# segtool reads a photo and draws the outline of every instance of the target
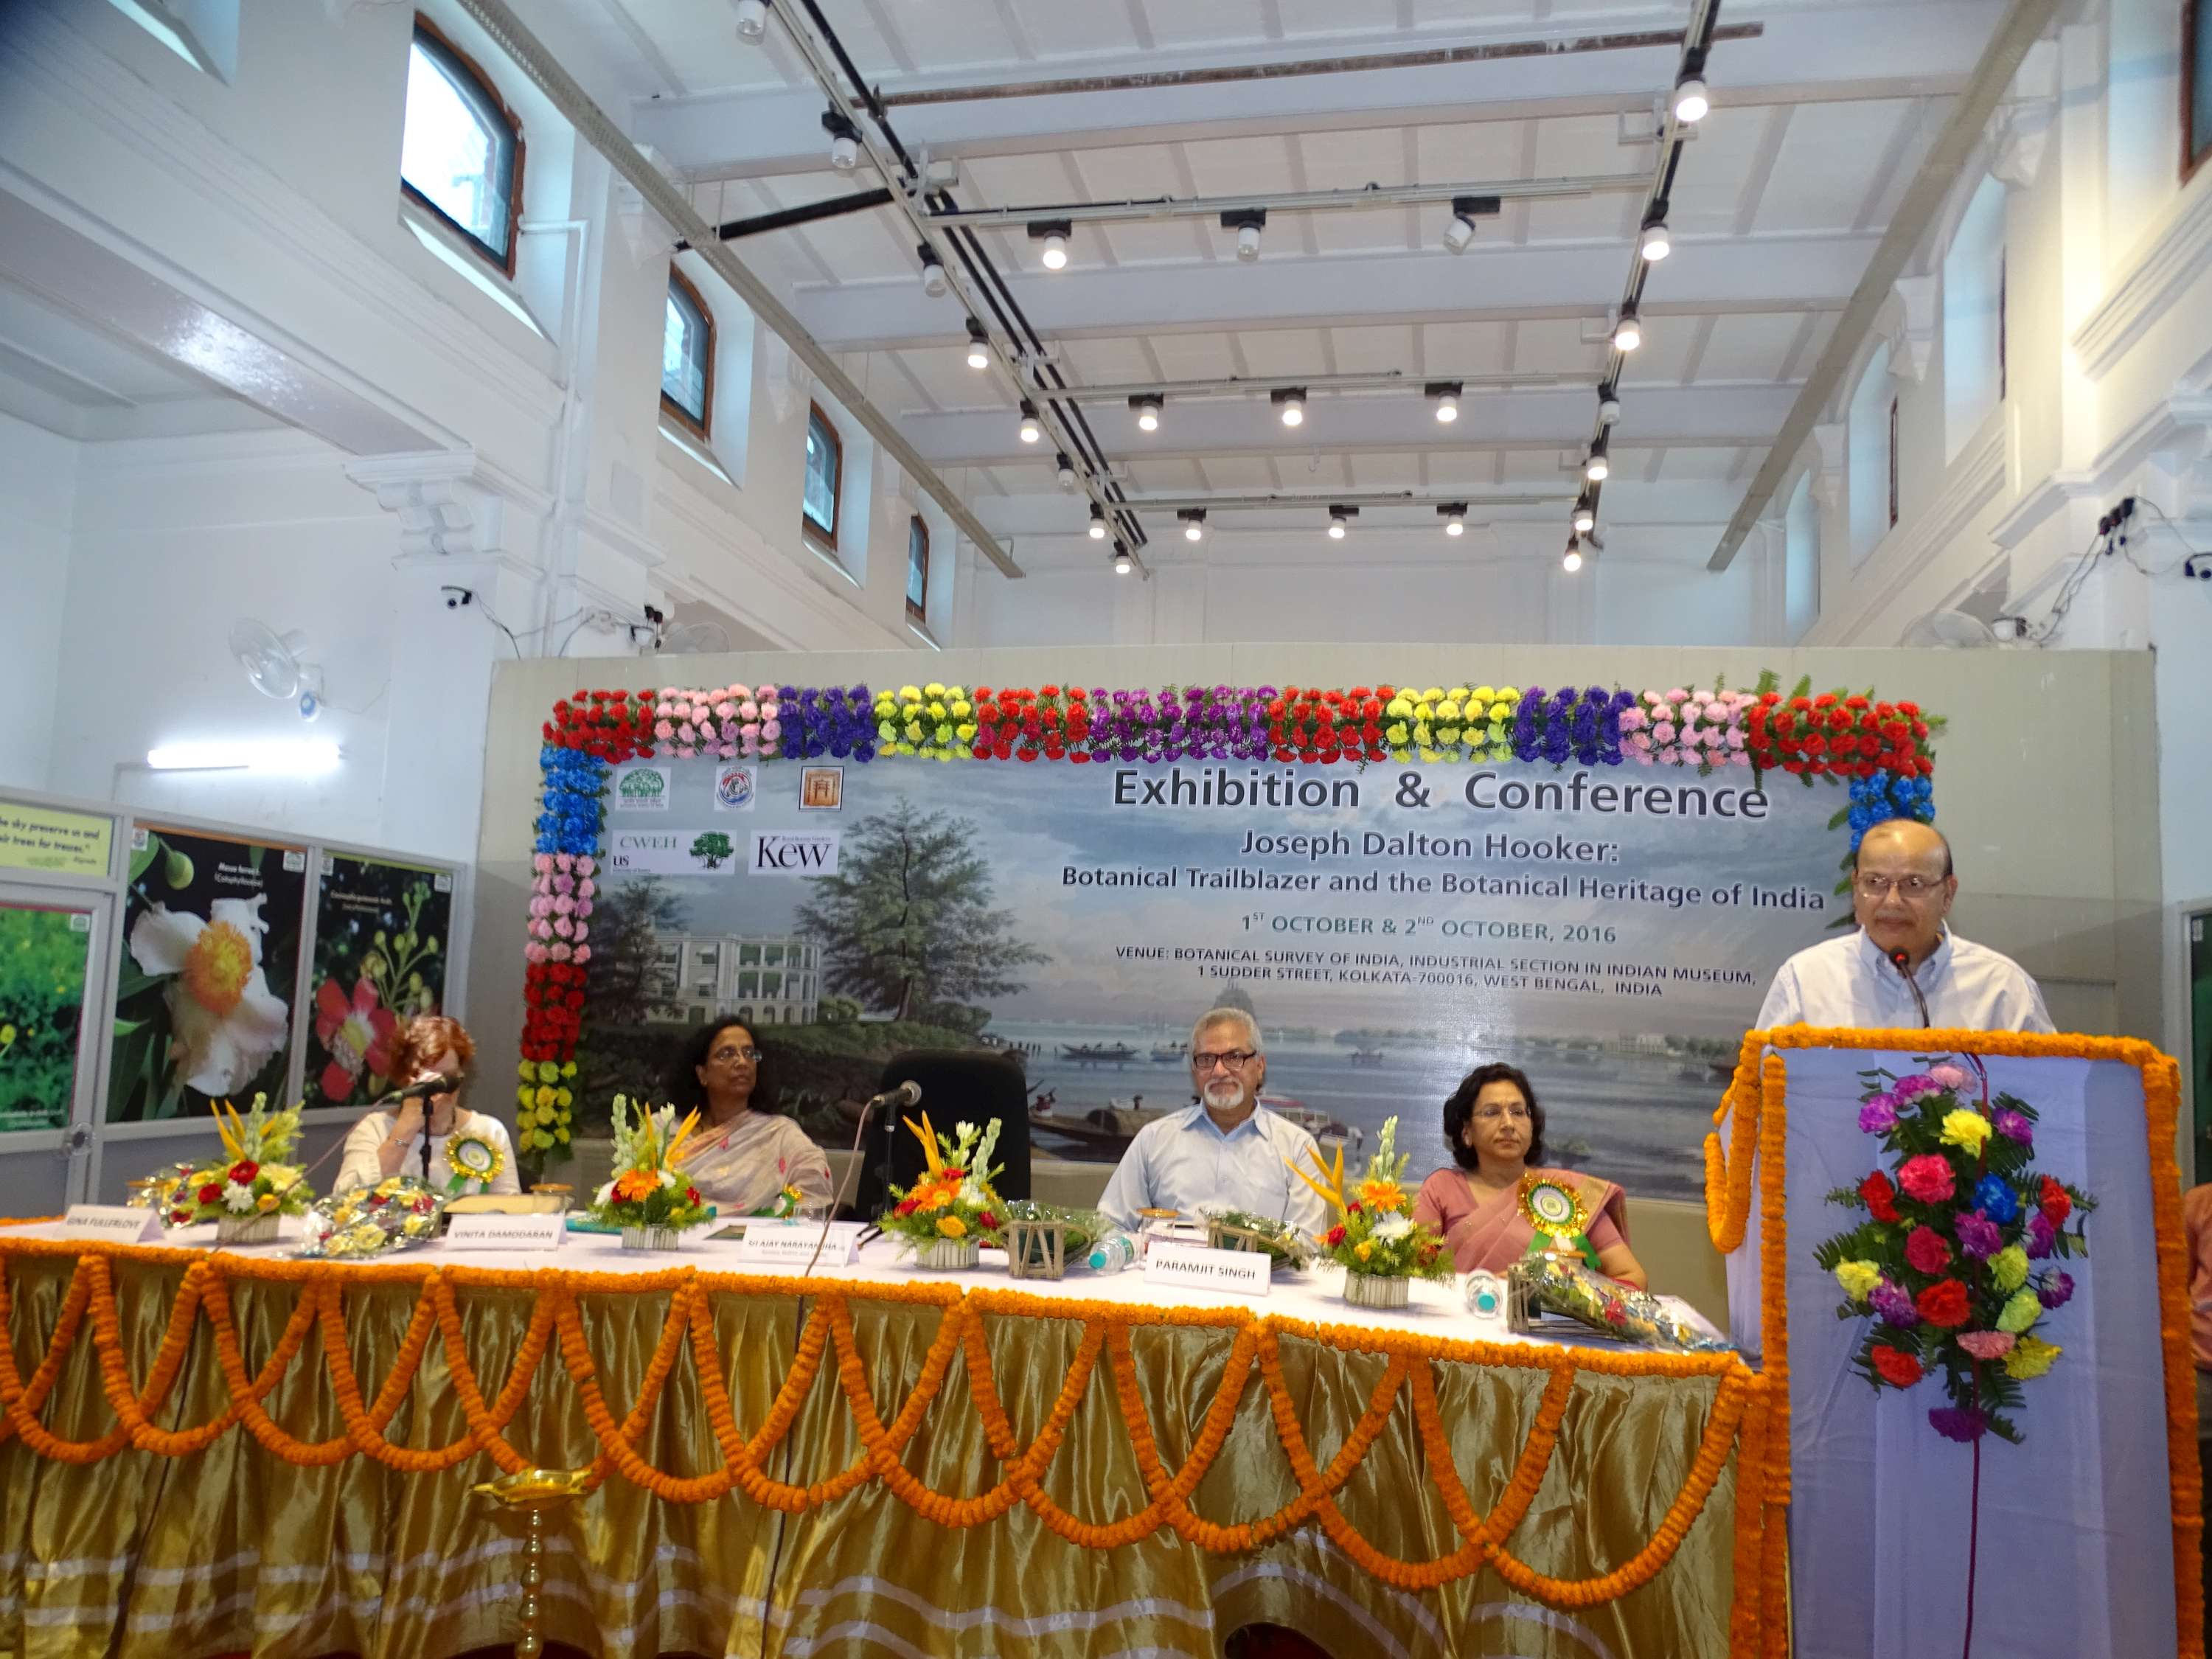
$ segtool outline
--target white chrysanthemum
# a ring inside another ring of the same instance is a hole
[[[1382,1217],[1374,1225],[1372,1237],[1385,1242],[1395,1240],[1411,1231],[1413,1223],[1402,1212],[1392,1212]]]
[[[255,1201],[251,1185],[233,1182],[226,1182],[222,1198],[225,1206],[234,1212],[242,1213],[253,1209]]]
[[[979,1204],[985,1201],[985,1194],[981,1186],[975,1179],[970,1178],[962,1182],[959,1195],[963,1201],[973,1204]]]

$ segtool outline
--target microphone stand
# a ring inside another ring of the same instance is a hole
[[[1915,971],[1908,953],[1901,949],[1891,952],[1889,957],[1911,991],[1920,1015],[1922,1029],[1931,1029],[1932,1022],[1922,988],[1918,986]]]
[[[834,1195],[814,1249],[800,1277],[810,1277],[826,1243],[826,1240],[860,1169],[860,1149],[868,1125],[868,1120],[878,1102],[872,1098],[863,1105],[845,1176]],[[871,1231],[880,1233],[879,1228]]]

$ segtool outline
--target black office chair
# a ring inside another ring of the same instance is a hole
[[[1002,1126],[993,1158],[1005,1167],[994,1186],[1004,1200],[1028,1199],[1031,1193],[1031,1150],[1025,1075],[1015,1059],[994,1050],[978,1049],[908,1051],[896,1055],[884,1066],[878,1087],[886,1092],[909,1080],[921,1087],[921,1100],[916,1108],[884,1112],[869,1127],[851,1212],[855,1218],[872,1220],[886,1206],[885,1182],[908,1188],[927,1166],[921,1146],[901,1119],[928,1113],[933,1127],[949,1138],[960,1121],[982,1126],[995,1116]]]

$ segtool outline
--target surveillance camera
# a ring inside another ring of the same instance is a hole
[[[448,585],[440,587],[447,610],[454,610],[471,603],[473,597],[472,590],[461,586]]]

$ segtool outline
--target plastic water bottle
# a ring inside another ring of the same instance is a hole
[[[1093,1245],[1086,1259],[1086,1265],[1091,1271],[1101,1273],[1119,1273],[1132,1265],[1136,1258],[1136,1247],[1133,1241],[1121,1234],[1110,1234]]]

